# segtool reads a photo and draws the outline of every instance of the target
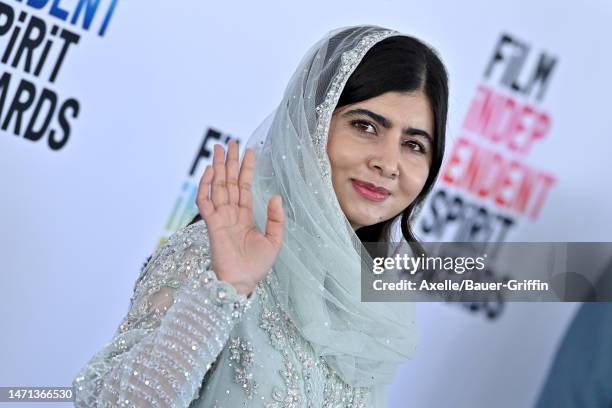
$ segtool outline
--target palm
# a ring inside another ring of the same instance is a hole
[[[284,221],[284,216],[280,196],[273,197],[268,205],[268,216],[265,235],[258,231],[253,221],[252,196],[251,188],[254,171],[254,152],[248,148],[239,171],[238,148],[236,142],[230,142],[226,161],[224,159],[223,148],[219,145],[215,146],[212,167],[208,166],[200,182],[197,201],[201,216],[206,221],[211,249],[213,269],[219,278],[232,284],[242,293],[249,293],[258,281],[262,279],[273,263],[281,247]]]

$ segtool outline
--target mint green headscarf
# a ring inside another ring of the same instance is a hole
[[[406,303],[364,303],[360,302],[361,254],[365,250],[342,211],[333,189],[326,147],[331,116],[346,82],[367,51],[378,42],[388,37],[403,35],[397,32],[374,26],[357,26],[332,31],[310,49],[291,78],[281,103],[272,115],[252,135],[247,144],[256,151],[256,171],[253,188],[253,203],[257,225],[262,230],[265,223],[267,202],[273,194],[281,194],[287,218],[283,247],[269,275],[276,300],[303,336],[345,382],[353,386],[372,386],[390,382],[398,365],[407,360],[414,352],[418,335],[414,321],[414,305]],[[365,262],[371,262],[366,254]]]

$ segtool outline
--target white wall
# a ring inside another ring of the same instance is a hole
[[[3,1],[18,14],[22,10],[43,20],[49,31],[54,23],[80,36],[79,43],[70,47],[55,82],[49,82],[50,66],[38,77],[26,72],[23,61],[13,69],[10,58],[1,68],[12,76],[0,118],[1,124],[20,80],[33,82],[38,94],[46,87],[57,93],[60,102],[75,97],[79,105],[78,118],[70,118],[71,136],[60,150],[50,150],[45,137],[36,143],[12,133],[14,122],[0,134],[0,252],[2,259],[0,313],[5,320],[0,338],[0,386],[69,385],[80,366],[111,337],[125,312],[141,264],[182,215],[182,203],[175,216],[171,215],[180,198],[184,204],[208,159],[200,160],[193,176],[188,173],[210,127],[224,135],[244,140],[279,101],[285,85],[306,49],[331,28],[363,23],[389,26],[426,40],[439,50],[450,72],[451,95],[448,130],[449,147],[462,134],[461,125],[478,86],[484,83],[504,92],[498,80],[482,76],[502,32],[529,43],[533,55],[543,50],[559,58],[544,99],[536,105],[552,117],[552,127],[546,138],[519,160],[555,175],[557,181],[536,220],[514,214],[516,223],[506,240],[609,241],[612,216],[608,210],[611,139],[607,116],[611,59],[607,52],[612,7],[603,1],[587,1],[578,6],[549,1],[486,2],[312,1],[295,4],[271,2],[203,2],[119,1],[103,36],[97,35],[112,0],[102,0],[89,30],[70,24],[78,0],[56,2],[69,13],[65,22],[50,14],[52,1],[39,11],[20,1]],[[575,304],[510,304],[495,321],[453,305],[418,304],[424,344],[414,360],[405,365],[390,391],[392,406],[438,407],[529,406],[535,399],[550,359]],[[0,57],[6,47],[11,31],[0,37]],[[55,40],[53,52],[59,52],[59,37],[47,37]],[[34,108],[24,113],[24,129]],[[57,113],[51,125],[60,130]],[[473,199],[469,193],[458,191],[467,200]],[[487,200],[472,200],[488,206]]]

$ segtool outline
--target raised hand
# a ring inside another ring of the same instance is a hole
[[[265,233],[260,233],[254,223],[252,203],[252,183],[255,167],[255,154],[253,150],[246,149],[240,169],[238,146],[235,141],[229,141],[227,159],[223,147],[218,144],[214,146],[213,164],[207,166],[200,182],[196,200],[199,211],[207,226],[212,258],[212,268],[218,278],[233,285],[240,294],[247,295],[251,293],[258,281],[264,278],[276,259],[282,245],[285,217],[280,194],[273,196],[268,203]]]

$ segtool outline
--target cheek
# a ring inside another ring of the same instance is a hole
[[[400,183],[400,188],[404,195],[413,199],[421,192],[427,180],[429,173],[429,166],[423,162],[409,167],[405,171],[405,177],[401,178]]]
[[[355,164],[357,155],[353,146],[351,146],[349,135],[343,135],[342,132],[336,132],[328,144],[327,152],[331,167],[332,177],[342,171],[352,168]]]

